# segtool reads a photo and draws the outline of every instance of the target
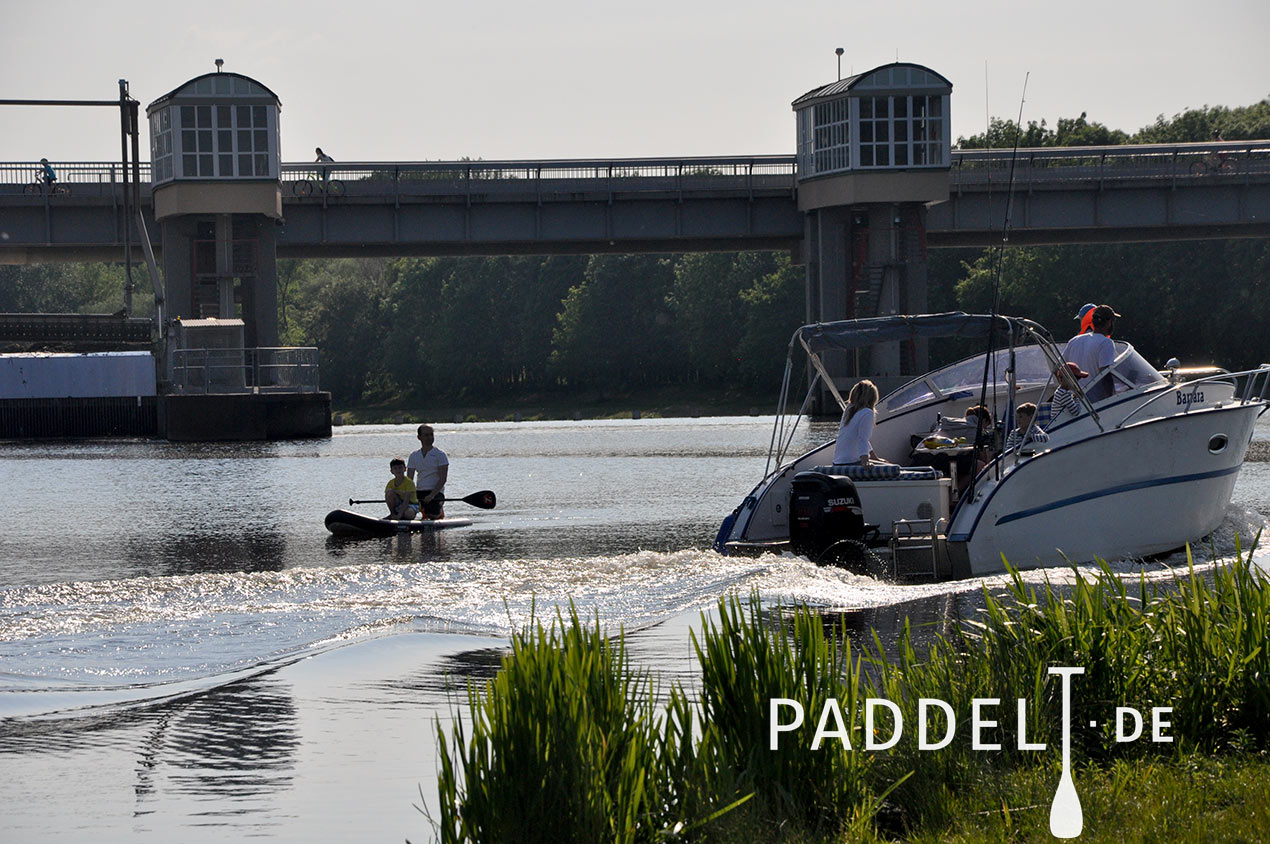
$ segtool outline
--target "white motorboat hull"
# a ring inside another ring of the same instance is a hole
[[[950,548],[963,542],[972,576],[1004,571],[1003,558],[1016,568],[1143,556],[1172,551],[1209,534],[1222,523],[1260,408],[1256,405],[1233,405],[1153,418],[1045,450],[1010,465],[999,481],[985,479],[954,515],[948,533]]]
[[[1071,386],[1077,405],[1047,403],[1066,365],[1061,351],[1038,325],[1022,318],[958,314],[893,316],[808,325],[796,332],[789,349],[803,348],[822,379],[830,380],[818,355],[915,337],[964,337],[1009,323],[1010,344],[927,373],[888,394],[877,404],[872,449],[901,467],[933,462],[950,478],[939,481],[958,490],[967,488],[967,471],[971,448],[938,442],[935,449],[917,447],[939,418],[953,416],[946,430],[959,431],[957,418],[978,395],[1007,428],[1015,424],[1014,409],[1029,401],[1042,406],[1036,422],[1045,438],[999,455],[975,478],[950,514],[936,486],[916,472],[902,473],[909,483],[877,484],[872,470],[841,466],[818,470],[826,476],[845,475],[854,481],[865,528],[856,536],[845,522],[815,534],[815,543],[799,535],[802,549],[823,542],[826,550],[844,542],[889,547],[891,570],[900,575],[918,555],[930,577],[970,577],[1019,568],[1155,555],[1204,539],[1223,522],[1257,417],[1266,410],[1270,388],[1270,364],[1246,371],[1156,369],[1125,342],[1117,340],[1115,362],[1085,382]],[[834,448],[831,441],[772,471],[722,524],[715,546],[725,553],[763,551],[791,540],[790,496],[798,473],[830,464]],[[798,498],[812,512],[832,513],[839,497]],[[779,416],[772,436],[778,461],[792,438]],[[947,447],[947,464],[934,452]]]

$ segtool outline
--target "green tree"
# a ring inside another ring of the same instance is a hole
[[[0,265],[0,312],[17,313],[113,313],[124,307],[125,269],[121,264],[93,263],[48,263],[28,265]],[[149,316],[153,308],[153,289],[143,265],[133,268],[134,283],[133,312],[135,316]]]
[[[552,362],[556,372],[572,386],[613,385],[624,388],[666,382],[666,371],[677,371],[678,350],[674,346],[671,314],[666,301],[675,280],[670,259],[666,256],[646,255],[592,256],[582,283],[571,288],[564,301],[553,337]]]
[[[1191,109],[1167,119],[1162,115],[1158,116],[1154,124],[1140,130],[1132,136],[1131,143],[1174,143],[1211,141],[1214,132],[1220,130],[1225,140],[1261,139],[1270,138],[1270,97],[1250,106],[1233,108],[1221,106]]]
[[[699,253],[679,256],[674,265],[674,281],[669,301],[677,333],[685,353],[685,363],[689,379],[716,382],[725,380],[735,370],[736,352],[744,329],[744,305],[740,295],[744,288],[753,283],[756,273],[761,274],[764,260],[759,253]]]
[[[739,296],[745,307],[744,330],[737,348],[737,369],[742,384],[759,388],[769,388],[779,380],[784,364],[785,350],[794,331],[805,322],[805,271],[803,267],[794,265],[787,254],[769,255],[772,269],[752,282]]]
[[[354,403],[385,398],[394,394],[397,386],[385,365],[387,338],[387,292],[391,279],[389,263],[381,259],[347,259],[329,262],[321,269],[320,278],[311,289],[315,304],[308,316],[305,333],[306,339],[319,348],[321,355],[321,382],[336,403]]]

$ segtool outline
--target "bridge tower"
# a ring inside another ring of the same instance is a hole
[[[926,66],[896,62],[812,90],[792,102],[797,124],[797,203],[805,215],[804,255],[807,275],[807,322],[825,321],[927,311],[926,222],[928,205],[949,199],[951,130],[949,116],[951,82]],[[883,391],[927,370],[927,349],[924,339],[826,362],[836,382],[845,387],[859,377],[871,377]]]
[[[150,129],[154,213],[162,231],[165,296],[170,315],[187,320],[242,320],[245,347],[277,347],[276,222],[282,219],[278,97],[262,84],[238,73],[215,72],[196,77],[147,106]]]
[[[165,297],[170,318],[162,328],[158,421],[162,434],[172,440],[252,440],[331,435],[330,395],[316,390],[316,351],[278,348],[276,232],[282,218],[279,99],[268,87],[244,75],[222,72],[217,59],[217,71],[193,79],[149,104],[153,209],[162,232]]]

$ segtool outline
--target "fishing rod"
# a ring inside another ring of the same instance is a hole
[[[979,406],[987,408],[987,388],[990,370],[994,386],[996,382],[996,358],[994,345],[995,329],[995,320],[1000,310],[1001,286],[1004,252],[1008,242],[1012,213],[1016,167],[1021,135],[1021,123],[1030,71],[1025,76],[1016,124],[1007,189],[1007,199],[1003,222],[1001,243],[998,247],[993,277],[989,312],[992,319],[988,333],[987,352],[981,386]],[[985,426],[977,423],[975,440],[976,454],[983,443]],[[995,422],[998,391],[994,389],[992,414]],[[1007,341],[1013,358],[1014,337],[1011,331]],[[1009,364],[1009,371],[1013,373],[1014,363],[1012,358]],[[986,432],[995,438],[994,428]],[[975,486],[973,471],[970,490]],[[996,471],[1000,473],[1000,464],[996,463]]]

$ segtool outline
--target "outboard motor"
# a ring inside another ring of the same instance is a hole
[[[867,554],[864,542],[866,531],[859,494],[850,478],[806,470],[795,475],[791,487],[789,511],[791,515],[789,531],[791,550],[819,564],[842,565],[854,571],[865,571]]]

